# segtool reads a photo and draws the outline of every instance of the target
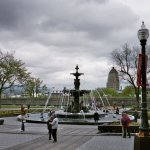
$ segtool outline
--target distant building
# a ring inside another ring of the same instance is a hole
[[[118,73],[114,67],[113,67],[110,71],[108,75],[107,86],[107,88],[112,88],[118,91],[119,90],[119,86],[120,86]]]

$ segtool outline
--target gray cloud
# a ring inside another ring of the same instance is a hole
[[[36,76],[40,77],[46,84],[60,86],[73,83],[72,78],[70,78],[70,71],[74,71],[75,64],[79,64],[80,70],[86,74],[83,80],[88,88],[100,87],[106,85],[107,75],[113,64],[108,63],[110,52],[114,49],[127,42],[132,43],[136,42],[135,38],[137,30],[137,22],[139,25],[140,16],[136,10],[133,7],[132,3],[124,3],[120,0],[72,0],[19,0],[0,0],[0,47],[5,51],[12,50],[16,50],[16,56],[24,61],[28,69]],[[139,0],[135,3],[141,2]]]

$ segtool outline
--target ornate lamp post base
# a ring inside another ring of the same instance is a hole
[[[135,135],[134,140],[134,150],[149,150],[150,149],[149,145],[150,147],[150,135],[148,136],[142,136],[143,133],[142,132],[140,136],[140,133],[139,133]]]

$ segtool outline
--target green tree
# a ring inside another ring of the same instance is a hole
[[[38,78],[36,78],[35,81],[35,92],[36,98],[38,96],[41,90],[40,91],[41,88],[41,84],[42,86],[43,81],[42,81]]]
[[[42,92],[42,96],[46,96],[48,89],[45,83],[42,87],[42,91],[40,92]]]
[[[112,97],[113,96],[117,96],[118,94],[116,90],[112,88],[97,88],[96,90],[98,91],[101,96],[105,96],[106,95]],[[96,92],[95,91],[95,93],[96,93]]]
[[[117,91],[115,89],[111,88],[103,88],[103,91],[105,94],[106,95],[114,97],[118,95]]]
[[[38,97],[39,93],[40,93],[44,90],[46,90],[46,84],[43,88],[42,86],[43,80],[42,82],[39,78],[35,78],[31,77],[27,80],[26,79],[25,86],[25,91],[28,96],[29,94],[29,97],[36,98]]]
[[[24,85],[24,89],[27,96],[28,95],[31,99],[33,97],[34,98],[35,89],[34,78],[30,77],[31,78],[27,79]]]
[[[1,99],[3,91],[11,87],[16,83],[23,84],[26,80],[27,79],[29,78],[30,74],[31,73],[28,73],[26,68],[24,66],[24,62],[22,62],[22,61],[15,58],[14,56],[14,52],[12,53],[8,53],[10,52],[3,53],[0,49],[0,109],[1,107]]]
[[[129,96],[133,97],[135,95],[134,88],[133,86],[127,86],[123,89],[122,94],[124,96]]]

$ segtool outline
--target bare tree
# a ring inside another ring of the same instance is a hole
[[[126,80],[129,84],[133,86],[135,91],[137,103],[139,107],[139,87],[137,85],[137,76],[138,60],[138,56],[140,52],[140,48],[138,47],[132,47],[132,48],[127,44],[124,45],[120,48],[122,49],[115,49],[111,54],[112,61],[116,64],[118,72],[119,72],[119,77],[120,75],[121,79]],[[150,48],[148,47],[147,48],[147,52],[148,58],[149,60],[150,52]],[[149,73],[150,71],[150,63],[148,63],[147,68],[147,73]]]

